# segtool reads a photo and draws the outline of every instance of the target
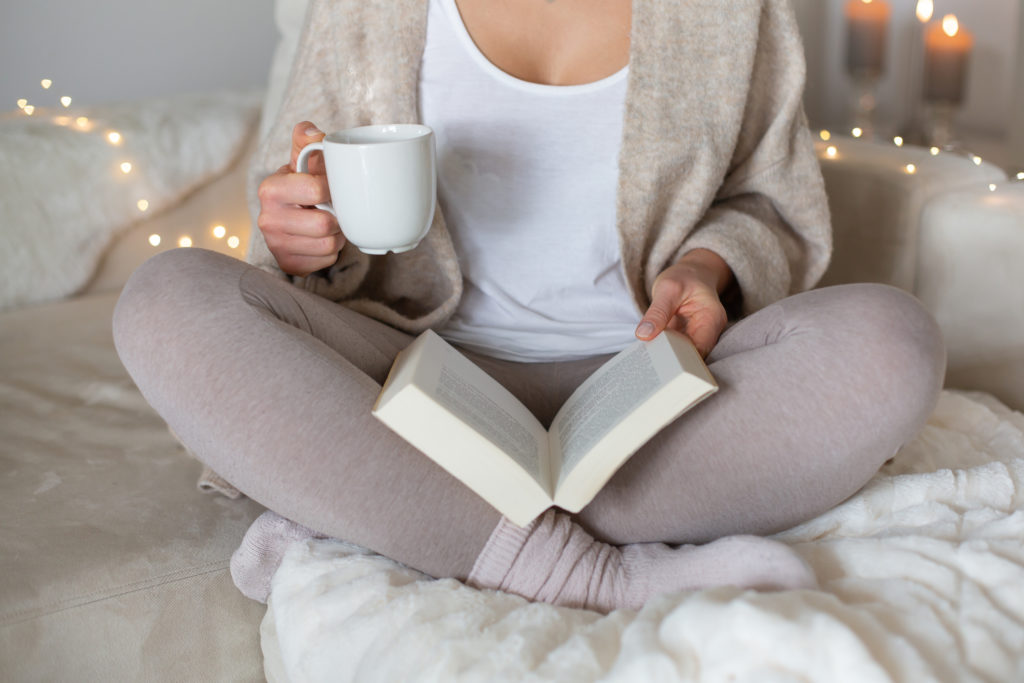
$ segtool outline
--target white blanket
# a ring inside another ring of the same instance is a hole
[[[38,110],[30,117],[20,113],[0,117],[0,310],[67,297],[86,285],[115,238],[139,221],[177,204],[189,193],[223,173],[242,152],[259,116],[260,92],[229,92],[182,96],[59,112]],[[120,135],[114,145],[108,136],[113,131]],[[85,116],[81,126],[74,121]]]
[[[512,595],[471,589],[454,580],[434,580],[354,546],[327,540],[300,542],[290,548],[277,574],[262,631],[267,677],[274,681],[489,681],[815,681],[865,683],[876,681],[1024,681],[1024,417],[987,396],[946,392],[925,429],[857,495],[828,513],[776,537],[791,544],[814,566],[823,590],[764,594],[727,588],[659,596],[640,610],[602,614],[530,603]]]

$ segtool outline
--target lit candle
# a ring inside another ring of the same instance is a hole
[[[973,45],[973,38],[970,33],[960,27],[955,15],[946,15],[940,24],[935,22],[927,32],[925,38],[926,51],[924,85],[924,95],[927,100],[958,104],[963,101],[967,76],[968,61]]]
[[[876,77],[884,73],[887,47],[889,22],[892,9],[886,0],[849,0],[844,8],[847,22],[847,69],[852,74]]]

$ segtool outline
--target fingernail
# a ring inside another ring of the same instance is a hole
[[[310,137],[318,135],[323,135],[323,131],[322,131],[316,127],[311,127],[306,129],[305,134],[306,136]]]
[[[636,334],[638,337],[645,338],[651,336],[654,332],[655,328],[653,324],[648,321],[644,321],[638,326],[636,330]]]

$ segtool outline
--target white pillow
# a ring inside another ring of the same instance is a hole
[[[104,253],[116,237],[137,222],[178,203],[186,194],[225,171],[242,151],[256,123],[262,93],[250,92],[182,96],[72,111],[72,115],[88,117],[86,126],[54,120],[57,112],[37,110],[32,117],[17,111],[0,119],[0,310],[72,295],[88,282]],[[116,130],[121,136],[119,144],[111,144],[106,134]],[[123,162],[132,164],[128,174],[120,170]],[[139,209],[139,200],[148,202],[145,212]]]

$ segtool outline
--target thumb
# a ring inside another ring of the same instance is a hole
[[[645,341],[652,339],[663,331],[668,325],[678,307],[678,299],[665,289],[656,287],[652,302],[635,332],[637,338]]]
[[[296,171],[298,157],[303,148],[311,143],[323,140],[326,134],[310,121],[303,121],[293,126],[291,153],[291,170]],[[309,171],[313,174],[324,173],[322,154],[314,152],[309,159]]]

